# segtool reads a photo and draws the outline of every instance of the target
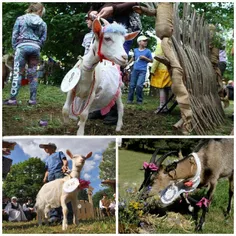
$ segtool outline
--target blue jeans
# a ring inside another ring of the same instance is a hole
[[[19,90],[21,86],[21,81],[25,71],[25,65],[28,64],[27,77],[29,79],[30,83],[30,100],[36,100],[37,88],[38,84],[37,75],[37,66],[39,62],[40,54],[40,48],[33,46],[27,45],[20,47],[19,46],[16,50],[14,58],[14,65],[13,76],[11,92],[11,99],[14,100],[18,94]]]
[[[143,100],[143,85],[145,81],[146,73],[146,71],[141,70],[137,70],[133,69],[131,76],[130,84],[129,86],[128,101],[133,101],[134,97],[135,88],[136,90],[137,102],[140,102],[140,104]]]

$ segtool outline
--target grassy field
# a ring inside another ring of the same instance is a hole
[[[115,234],[116,232],[116,228],[115,219],[111,218],[112,219],[98,220],[94,220],[80,221],[79,226],[71,225],[68,226],[68,230],[66,231],[62,231],[62,227],[61,225],[53,226],[38,226],[37,222],[36,221],[26,222],[3,222],[2,228],[2,232],[5,234],[20,234],[18,235],[25,234]]]
[[[228,200],[228,181],[224,179],[221,179],[218,184],[214,197],[210,207],[209,211],[206,216],[206,222],[202,233],[220,234],[233,234],[234,230],[234,221],[233,210],[231,215],[226,219],[223,213],[227,206]],[[121,197],[125,195],[126,188],[134,188],[138,189],[143,181],[144,176],[144,172],[140,170],[144,161],[150,162],[151,154],[148,154],[125,150],[119,150],[119,194]],[[169,222],[168,225],[164,221],[157,225],[154,233],[187,233],[179,225],[169,227]],[[191,222],[192,220],[190,215],[187,214],[183,216],[187,221]],[[194,233],[192,226],[192,231],[188,232],[189,233]],[[165,221],[168,222],[168,217]]]
[[[38,104],[35,106],[28,106],[27,102],[29,98],[29,90],[28,86],[23,86],[20,91],[18,98],[19,105],[13,107],[3,106],[3,136],[16,135],[76,135],[77,129],[77,121],[71,120],[67,126],[64,126],[61,111],[67,94],[62,93],[58,87],[40,84],[38,90]],[[175,134],[172,127],[180,118],[180,114],[178,106],[171,114],[165,115],[156,115],[152,112],[156,109],[159,99],[145,95],[143,105],[129,105],[125,104],[127,97],[127,93],[122,96],[125,105],[124,118],[124,125],[121,132],[115,132],[115,126],[110,126],[104,125],[102,120],[92,120],[87,122],[85,128],[85,134],[90,135],[171,135]],[[229,135],[233,127],[233,121],[228,117],[232,115],[233,109],[233,103],[225,110],[226,114],[225,124],[210,132],[211,135]],[[3,99],[9,98],[10,85],[7,85],[3,91]],[[39,127],[39,120],[47,120],[49,124],[45,127]]]

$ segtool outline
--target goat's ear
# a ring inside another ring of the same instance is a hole
[[[126,41],[134,39],[140,32],[141,31],[135,31],[137,32],[133,32],[125,35],[125,39]]]
[[[72,159],[73,159],[73,155],[70,150],[66,150],[67,155]]]
[[[95,19],[93,22],[93,23],[92,29],[94,33],[98,38],[100,36],[102,29],[101,23],[100,23],[99,19]]]
[[[87,159],[91,157],[92,156],[92,152],[91,152],[87,154],[85,158]]]

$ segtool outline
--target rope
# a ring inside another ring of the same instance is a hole
[[[82,113],[87,107],[89,103],[91,96],[92,93],[94,88],[95,82],[95,74],[94,72],[94,77],[92,83],[91,89],[89,95],[89,96],[85,105],[82,109],[82,110],[77,113],[76,112],[74,109],[74,106],[76,94],[76,89],[78,85],[78,83],[76,86],[73,90],[72,97],[73,95],[72,110],[73,115],[78,116],[82,114]]]

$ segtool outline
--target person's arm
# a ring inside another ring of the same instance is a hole
[[[44,23],[43,31],[41,36],[40,39],[40,46],[41,48],[44,44],[46,40],[47,36],[47,25],[48,24]]]
[[[16,49],[17,39],[19,35],[20,31],[20,27],[19,20],[17,19],[14,25],[12,35],[12,46],[15,51]]]
[[[139,3],[133,2],[124,2],[122,3],[113,3],[113,16],[126,15],[133,11],[132,7],[138,4]]]
[[[104,207],[101,200],[99,202],[99,207],[100,209],[104,208]]]
[[[134,6],[138,4],[135,2],[126,2],[124,3],[114,3],[110,6],[106,6],[106,3],[105,5],[100,11],[98,14],[99,17],[106,18],[114,16],[117,16],[126,15],[133,11],[132,8]]]
[[[44,177],[43,182],[46,183],[48,178],[48,170],[46,170]]]
[[[148,62],[149,63],[153,62],[153,60],[152,55],[150,50],[148,50],[147,56],[144,56],[142,54],[139,58]]]

